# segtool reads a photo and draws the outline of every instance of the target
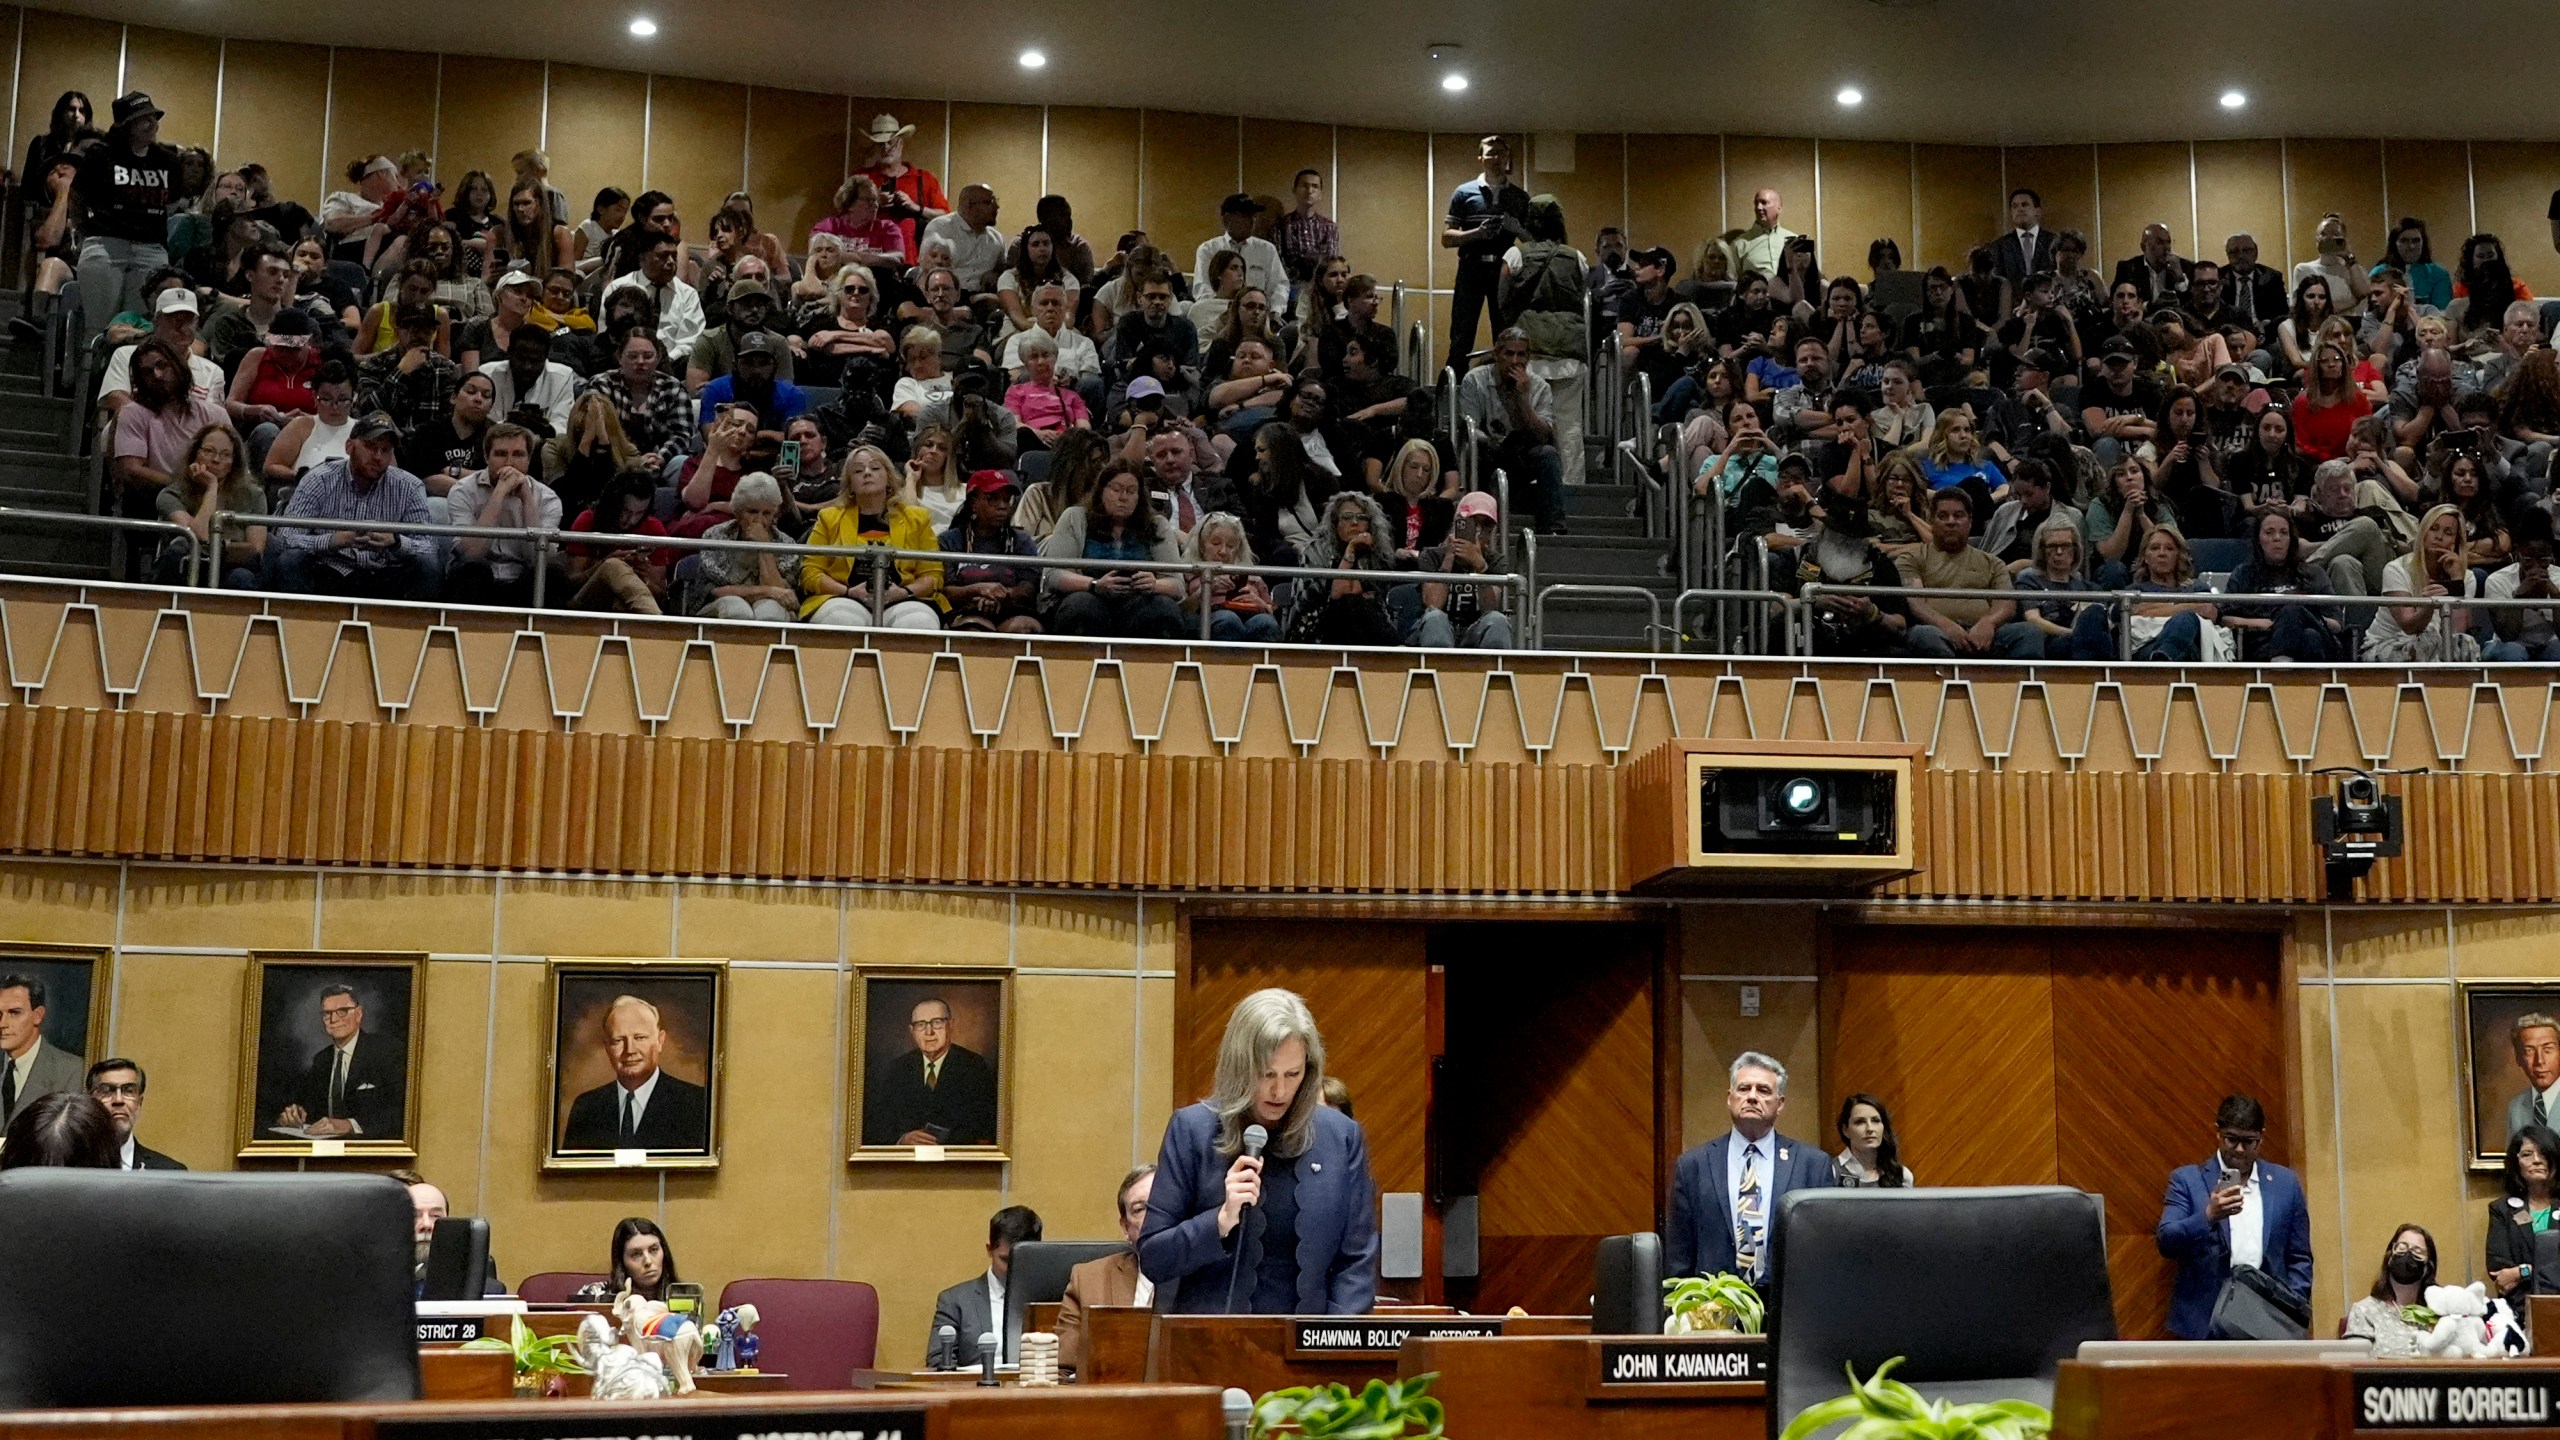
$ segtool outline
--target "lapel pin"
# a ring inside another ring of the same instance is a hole
[[[1321,1173],[1322,1167],[1321,1162],[1315,1162],[1311,1164],[1312,1173]]]

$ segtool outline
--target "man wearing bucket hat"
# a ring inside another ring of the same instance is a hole
[[[914,124],[902,124],[895,115],[883,113],[874,116],[865,134],[873,149],[865,163],[856,173],[871,179],[879,188],[881,214],[902,228],[907,241],[906,254],[916,255],[921,226],[949,212],[952,207],[934,173],[906,162],[905,143],[917,131]]]

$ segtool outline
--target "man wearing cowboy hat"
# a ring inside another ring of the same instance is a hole
[[[856,173],[871,178],[881,192],[880,213],[900,227],[906,236],[908,255],[916,255],[920,227],[952,210],[938,179],[931,172],[905,162],[904,145],[917,126],[902,123],[893,115],[884,113],[874,116],[866,133],[873,147],[869,159]]]

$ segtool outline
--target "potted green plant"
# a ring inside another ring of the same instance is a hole
[[[1308,1437],[1312,1440],[1431,1440],[1444,1436],[1444,1406],[1427,1393],[1437,1374],[1427,1373],[1404,1381],[1371,1380],[1357,1395],[1342,1383],[1277,1390],[1259,1397],[1251,1414],[1250,1440],[1271,1440],[1275,1437]]]
[[[1853,1424],[1847,1434],[1862,1440],[2041,1440],[2052,1430],[2051,1412],[2024,1400],[2005,1400],[1966,1405],[1926,1400],[1909,1386],[1887,1377],[1904,1359],[1896,1356],[1880,1364],[1868,1380],[1860,1383],[1852,1366],[1845,1368],[1853,1389],[1850,1394],[1807,1408],[1788,1425],[1780,1440],[1802,1440],[1834,1424]]]
[[[588,1373],[576,1353],[576,1337],[570,1334],[536,1335],[520,1316],[510,1315],[510,1334],[507,1338],[485,1335],[460,1347],[467,1350],[503,1350],[513,1354],[515,1387],[520,1399],[558,1392],[557,1382],[563,1377]]]
[[[1734,1274],[1721,1273],[1702,1277],[1683,1277],[1664,1281],[1667,1315],[1663,1333],[1675,1335],[1757,1334],[1763,1330],[1764,1302],[1749,1282]]]

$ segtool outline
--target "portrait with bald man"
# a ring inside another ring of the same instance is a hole
[[[658,964],[555,962],[555,1031],[552,1151],[547,1163],[571,1166],[622,1163],[638,1151],[651,1163],[701,1164],[717,1158],[714,1093],[717,1085],[721,966],[699,962]]]

